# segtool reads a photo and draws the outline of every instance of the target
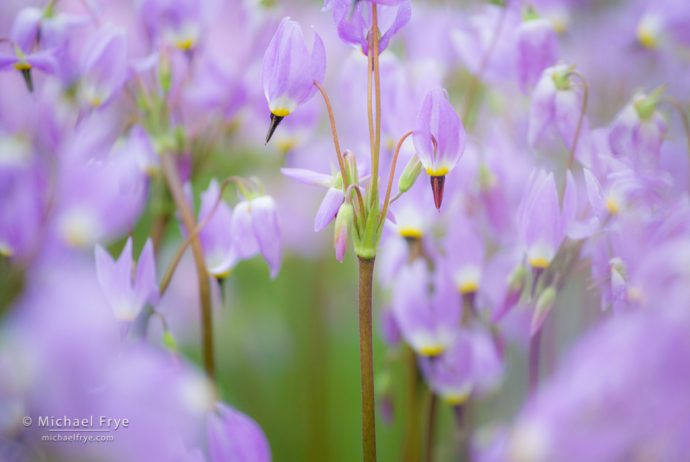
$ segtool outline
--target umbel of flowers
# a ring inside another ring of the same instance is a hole
[[[325,2],[324,9],[332,9],[341,38],[346,42],[356,44],[367,57],[367,93],[359,96],[367,101],[369,133],[368,180],[360,177],[357,157],[350,151],[343,151],[335,122],[335,111],[323,82],[326,67],[324,45],[316,32],[311,51],[307,47],[301,27],[287,16],[282,20],[264,55],[263,68],[263,86],[270,113],[270,124],[266,140],[267,144],[281,122],[318,91],[323,98],[329,119],[338,169],[336,177],[325,183],[330,188],[317,215],[315,229],[319,230],[334,219],[334,245],[337,258],[342,261],[348,242],[352,241],[359,263],[359,290],[360,366],[362,402],[362,439],[364,458],[367,462],[376,460],[374,381],[372,340],[372,293],[374,264],[385,223],[389,219],[390,204],[394,199],[391,195],[399,155],[405,141],[412,135],[418,161],[429,177],[436,209],[441,209],[446,175],[453,169],[464,151],[465,133],[459,117],[450,103],[446,91],[440,88],[430,89],[419,111],[415,126],[401,134],[394,151],[388,176],[380,174],[381,155],[382,119],[396,116],[382,111],[380,55],[388,45],[392,35],[410,20],[410,1],[368,1],[330,0]],[[392,8],[397,12],[390,30],[383,32],[379,29],[379,8]],[[318,183],[319,174],[315,172],[286,170],[287,175]],[[402,189],[409,189],[419,175],[419,171],[413,174],[407,173],[407,185]]]

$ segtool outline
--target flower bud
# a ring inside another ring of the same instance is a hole
[[[172,333],[168,330],[166,330],[163,334],[163,343],[166,348],[174,352],[177,351],[177,343],[175,338]]]
[[[543,291],[538,298],[531,322],[530,332],[530,336],[533,336],[541,330],[543,324],[550,313],[554,306],[557,294],[556,289],[552,287],[549,287]]]
[[[353,152],[349,150],[345,150],[343,153],[343,157],[345,162],[345,173],[347,177],[347,184],[357,184],[359,183],[357,163],[356,157]]]
[[[660,86],[653,91],[648,95],[643,96],[636,100],[633,104],[638,115],[641,120],[649,120],[654,115],[660,98],[665,90],[665,86]]]
[[[399,192],[406,192],[412,188],[422,171],[422,164],[417,156],[413,156],[407,164],[400,177],[398,185]]]
[[[347,249],[348,238],[353,220],[354,216],[354,211],[352,205],[346,202],[340,206],[336,217],[334,229],[334,246],[337,260],[342,263]]]

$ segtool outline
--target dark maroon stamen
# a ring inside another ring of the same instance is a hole
[[[443,198],[445,180],[445,176],[431,176],[430,178],[432,190],[434,198],[434,202],[437,210],[440,210]]]

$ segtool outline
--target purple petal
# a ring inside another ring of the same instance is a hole
[[[319,232],[325,228],[335,217],[340,207],[344,200],[344,194],[342,189],[330,187],[323,199],[315,217],[314,228],[314,232]]]
[[[232,215],[232,240],[234,248],[241,259],[251,258],[259,252],[259,245],[255,236],[252,221],[251,206],[249,201],[243,201],[236,206]]]
[[[247,416],[221,403],[217,403],[214,410],[208,418],[208,448],[210,462],[271,462],[271,457],[270,447],[265,435],[257,423]]]
[[[156,268],[153,244],[149,237],[146,242],[144,247],[139,257],[136,275],[134,282],[134,287],[139,300],[142,300],[152,305],[157,304],[159,297],[159,292],[155,274]]]
[[[13,42],[25,53],[33,49],[37,40],[43,14],[43,11],[37,8],[29,7],[21,10],[15,18],[12,28],[10,36]]]
[[[281,253],[281,234],[275,204],[272,198],[268,196],[263,196],[251,201],[252,213],[252,225],[261,253],[269,265],[271,278],[275,278],[280,270],[282,254]]]
[[[291,168],[281,168],[281,173],[286,176],[297,181],[307,184],[315,185],[330,188],[333,184],[333,176],[305,169]]]

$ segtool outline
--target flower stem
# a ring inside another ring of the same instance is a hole
[[[375,410],[373,356],[372,333],[372,295],[374,260],[359,257],[359,320],[360,342],[360,369],[362,404],[362,428],[363,462],[376,462]]]
[[[540,356],[542,329],[539,329],[530,340],[529,351],[529,395],[531,396],[535,394],[538,388],[539,376]]]
[[[390,170],[386,192],[383,204],[382,214],[379,223],[380,227],[385,221],[388,209],[391,202],[390,200],[390,196],[392,188],[392,184],[394,179],[397,162],[401,148],[406,139],[413,134],[413,131],[407,131],[401,138],[398,142],[396,146],[393,158],[391,165]]]
[[[419,461],[420,455],[420,434],[419,423],[421,419],[419,416],[420,408],[418,399],[419,395],[419,384],[420,380],[418,371],[416,354],[409,346],[405,346],[405,358],[407,373],[407,386],[406,397],[407,405],[406,424],[402,454],[402,460],[408,462],[415,462]]]
[[[438,396],[432,391],[430,390],[427,420],[427,427],[425,451],[425,462],[432,462],[434,453],[434,442],[436,426],[438,402]]]
[[[213,344],[212,313],[211,308],[210,285],[202,248],[196,230],[195,219],[185,196],[175,160],[171,153],[164,153],[161,157],[161,164],[173,199],[178,209],[187,232],[190,236],[194,235],[191,244],[197,272],[201,313],[202,348],[204,369],[211,382],[215,385],[215,362]]]
[[[330,124],[332,133],[332,137],[339,167],[343,182],[344,188],[346,191],[348,187],[348,182],[343,155],[341,149],[335,119],[334,112],[327,92],[323,86],[314,80],[314,84],[322,96],[327,109]]]

